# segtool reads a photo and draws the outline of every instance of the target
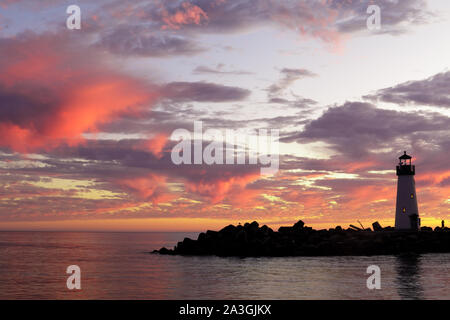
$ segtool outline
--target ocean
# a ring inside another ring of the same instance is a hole
[[[327,257],[235,258],[179,256],[166,256],[149,253],[164,246],[172,247],[185,237],[197,238],[197,233],[107,233],[82,232],[0,232],[0,299],[196,299],[450,299],[450,254],[426,254],[418,256]],[[81,290],[69,290],[66,285],[67,277],[66,270],[69,265],[78,265],[81,270]],[[369,276],[366,268],[371,265],[380,266],[381,289],[368,290],[366,282]]]

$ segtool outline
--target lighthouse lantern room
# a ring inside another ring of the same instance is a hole
[[[403,155],[399,157],[399,163],[396,168],[398,178],[397,189],[396,211],[395,228],[398,230],[418,230],[420,227],[420,223],[414,177],[415,173],[415,167],[412,163],[412,156],[407,155],[406,150]]]

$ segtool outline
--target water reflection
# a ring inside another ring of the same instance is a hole
[[[415,300],[416,299],[424,299],[424,291],[421,282],[421,272],[422,256],[420,255],[410,254],[412,255],[402,255],[396,256],[396,265],[395,267],[397,275],[396,279],[397,285],[397,290],[399,295],[401,299]]]
[[[163,246],[169,247],[185,237],[196,238],[197,234],[120,233],[0,232],[0,299],[399,299],[449,299],[450,279],[446,273],[450,268],[450,254],[427,254],[419,256],[326,257],[234,258],[153,255],[147,252]],[[72,264],[79,265],[82,270],[82,291],[69,291],[66,286],[66,267]],[[366,268],[373,264],[380,266],[382,273],[382,290],[368,290],[366,286]]]

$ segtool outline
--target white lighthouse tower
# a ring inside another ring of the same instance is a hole
[[[412,165],[411,156],[407,155],[405,150],[403,155],[399,158],[400,162],[396,168],[398,178],[396,208],[395,229],[400,230],[418,230],[420,227],[420,223],[414,177],[415,173],[415,166]]]

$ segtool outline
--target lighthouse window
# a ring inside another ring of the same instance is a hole
[[[414,194],[412,192],[410,196],[412,200],[413,198],[414,200]]]
[[[404,213],[406,213],[406,208],[403,208],[402,211]]]

